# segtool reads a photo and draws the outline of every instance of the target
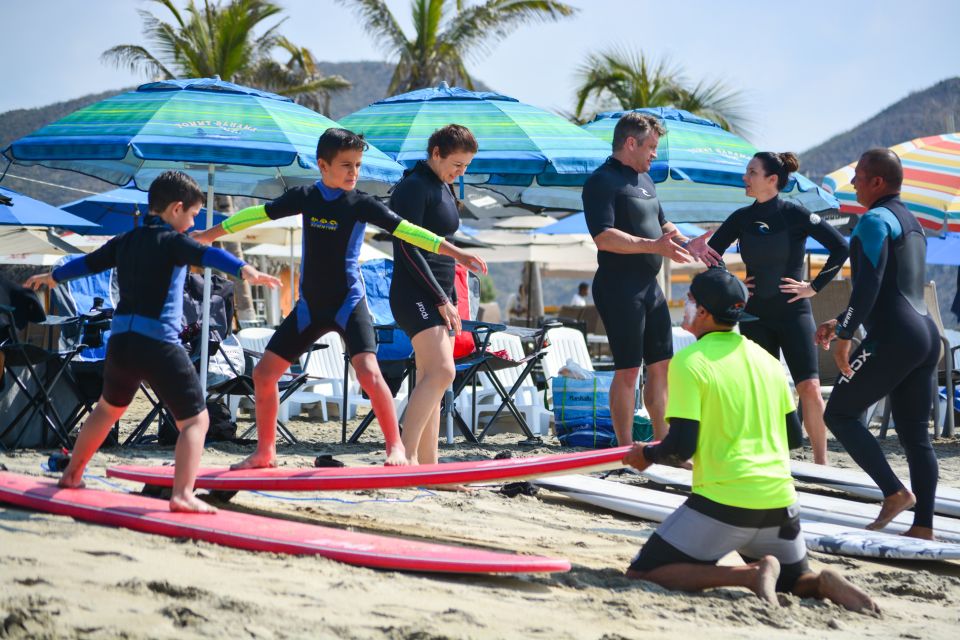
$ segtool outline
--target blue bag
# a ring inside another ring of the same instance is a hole
[[[610,412],[609,392],[613,376],[613,372],[594,372],[593,377],[584,380],[566,377],[557,377],[553,379],[553,402],[556,434],[561,443],[566,446],[594,448],[608,448],[618,445]]]

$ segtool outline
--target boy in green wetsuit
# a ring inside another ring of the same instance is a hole
[[[655,463],[678,465],[693,457],[692,496],[660,525],[630,565],[626,576],[653,582],[670,589],[694,591],[723,586],[745,586],[772,605],[777,605],[776,591],[791,592],[801,597],[827,598],[854,611],[880,611],[870,597],[831,569],[816,573],[809,568],[789,462],[789,449],[800,445],[802,436],[792,397],[779,361],[758,345],[732,330],[741,319],[748,298],[746,286],[723,268],[715,268],[697,275],[692,281],[682,326],[697,337],[697,342],[676,354],[668,367],[669,393],[666,414],[671,429],[661,443],[635,444],[623,461],[641,470]],[[730,551],[738,551],[747,562],[743,567],[713,566]]]
[[[343,129],[330,128],[320,138],[316,150],[322,179],[311,186],[294,188],[270,203],[241,210],[217,226],[193,236],[199,241],[209,243],[225,234],[235,232],[265,221],[295,215],[303,215],[303,250],[299,300],[268,343],[265,354],[254,370],[258,446],[254,454],[232,467],[238,469],[276,466],[276,421],[279,405],[278,382],[285,371],[325,333],[336,330],[343,337],[360,385],[369,396],[385,438],[388,465],[402,465],[408,462],[401,440],[392,396],[377,364],[375,335],[359,270],[359,257],[366,223],[371,223],[422,249],[450,256],[474,271],[486,271],[485,263],[421,227],[408,223],[375,198],[355,189],[366,144],[362,137]]]

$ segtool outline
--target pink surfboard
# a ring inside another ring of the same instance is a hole
[[[272,491],[359,490],[365,489],[462,484],[519,479],[572,472],[585,473],[622,467],[623,458],[631,447],[623,447],[566,454],[559,454],[497,460],[486,460],[402,467],[379,466],[332,468],[275,468],[232,471],[220,468],[200,468],[195,487],[223,491],[253,490]],[[109,477],[168,487],[173,485],[174,466],[114,466],[106,469]]]
[[[413,541],[223,510],[213,514],[187,514],[170,512],[166,501],[134,495],[91,489],[60,489],[53,480],[30,477],[9,472],[0,472],[0,501],[17,506],[67,516],[86,521],[172,537],[185,537],[248,550],[305,555],[313,554],[350,564],[373,568],[423,572],[464,573],[500,573],[563,572],[570,570],[570,563],[563,559],[520,555]]]

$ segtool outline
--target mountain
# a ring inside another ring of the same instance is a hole
[[[909,95],[847,132],[840,134],[801,154],[801,171],[819,185],[825,175],[856,160],[862,152],[871,147],[888,147],[916,138],[960,131],[960,76],[942,81],[929,88]]]

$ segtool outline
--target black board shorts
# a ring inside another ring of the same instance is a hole
[[[638,282],[624,274],[604,274],[598,271],[593,282],[593,298],[609,340],[609,345],[616,369],[639,368],[643,362],[649,365],[673,358],[673,342],[671,320],[667,301],[656,281]]]
[[[296,363],[301,355],[309,350],[318,339],[330,331],[337,331],[344,340],[348,353],[351,357],[360,353],[377,351],[376,337],[373,326],[373,321],[366,303],[366,299],[362,298],[354,307],[343,326],[338,323],[334,312],[306,311],[307,307],[301,301],[283,321],[270,340],[266,348],[291,363]]]
[[[205,396],[196,370],[185,350],[180,344],[167,343],[133,332],[112,334],[108,342],[104,371],[103,398],[110,404],[117,407],[127,407],[137,392],[142,382],[146,382],[160,398],[177,421],[189,419],[205,411]]]

